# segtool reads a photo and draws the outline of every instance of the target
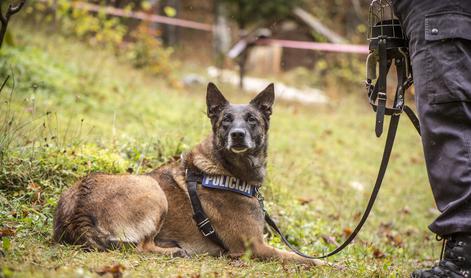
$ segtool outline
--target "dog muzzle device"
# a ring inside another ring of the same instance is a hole
[[[369,8],[368,25],[369,54],[366,63],[366,87],[369,101],[373,109],[376,113],[375,132],[377,137],[380,137],[383,131],[384,116],[398,114],[403,111],[405,101],[404,97],[405,91],[413,84],[412,71],[409,55],[408,46],[408,41],[404,33],[399,20],[395,17],[390,0],[373,0]],[[394,97],[391,96],[389,102],[387,93],[388,87],[387,81],[388,74],[394,64],[396,71],[397,84]]]

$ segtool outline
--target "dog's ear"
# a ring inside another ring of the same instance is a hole
[[[211,82],[209,82],[207,88],[206,102],[207,104],[207,116],[211,119],[215,119],[224,108],[229,103],[216,86],[216,85]]]
[[[261,111],[266,118],[269,119],[271,114],[272,114],[272,104],[273,106],[275,96],[274,91],[274,85],[275,84],[271,83],[253,99],[249,103],[254,106],[260,111]]]

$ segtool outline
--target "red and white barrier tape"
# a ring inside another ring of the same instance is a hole
[[[105,7],[83,2],[73,2],[72,7],[88,11],[104,13],[108,15],[138,19],[139,20],[171,25],[198,30],[212,32],[213,30],[213,25],[187,20],[157,15],[148,14],[143,12],[130,11],[122,9],[107,6]],[[285,48],[306,49],[329,52],[348,53],[369,54],[368,45],[339,44],[327,43],[323,43],[304,41],[283,40],[275,39],[259,39],[256,44],[267,45],[277,45]],[[38,0],[42,2],[47,2],[47,0]]]
[[[129,11],[112,7],[107,6],[105,7],[87,3],[81,2],[73,2],[72,4],[74,8],[77,8],[89,11],[98,12],[102,12],[106,14],[115,16],[133,18],[151,22],[161,23],[166,24],[188,28],[197,30],[208,31],[212,32],[212,25],[181,19],[149,14],[142,12]]]
[[[257,41],[257,44],[266,45],[277,45],[286,48],[305,49],[322,51],[331,52],[352,53],[363,54],[368,54],[369,50],[368,45],[339,44],[327,43],[323,43],[303,41],[282,40],[276,39],[261,39]]]

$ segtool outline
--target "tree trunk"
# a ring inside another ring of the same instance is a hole
[[[244,88],[244,78],[246,71],[247,52],[249,48],[247,47],[242,53],[239,58],[239,88],[243,90]],[[239,38],[240,40],[244,39],[247,35],[247,33],[245,29],[246,25],[246,24],[243,18],[239,17],[238,22],[239,34]],[[241,9],[241,7],[238,8]]]
[[[162,38],[165,46],[171,46],[175,45],[178,41],[178,31],[177,27],[173,25],[165,24],[163,27]],[[180,8],[180,1],[178,0],[165,0],[161,2],[161,10],[162,14],[166,15],[164,10],[166,6],[174,8],[176,12],[176,16],[180,15],[179,14]]]
[[[231,43],[231,36],[227,18],[228,14],[227,7],[224,3],[219,0],[214,0],[214,14],[215,30],[213,34],[213,43],[215,63],[217,67],[222,68],[224,61],[224,57],[230,47]]]

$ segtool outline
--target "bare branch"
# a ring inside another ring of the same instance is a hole
[[[302,9],[298,7],[294,8],[293,13],[300,19],[317,32],[321,34],[325,37],[330,41],[334,43],[346,43],[347,41],[346,39],[333,31],[323,24],[322,25],[321,21],[303,9]]]
[[[8,9],[4,15],[0,8],[0,20],[1,24],[0,33],[0,47],[2,46],[3,40],[6,33],[6,32],[10,17],[20,11],[26,2],[26,0],[21,0],[15,5],[9,4]]]
[[[9,17],[15,14],[21,10],[21,9],[24,5],[26,1],[27,0],[21,0],[17,5],[13,6],[12,5],[12,4],[9,5],[8,10],[6,14],[6,17],[8,21]]]
[[[2,10],[1,12],[1,6],[0,9],[0,23],[1,21],[2,25],[6,25],[8,20],[7,19],[3,14]]]

